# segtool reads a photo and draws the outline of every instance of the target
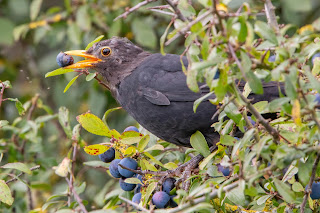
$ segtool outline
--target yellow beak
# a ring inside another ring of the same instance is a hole
[[[70,55],[74,56],[78,56],[88,58],[85,60],[83,60],[65,67],[63,68],[68,69],[85,68],[89,68],[93,66],[97,63],[101,61],[102,60],[94,56],[87,53],[83,50],[70,50],[72,51],[67,51],[64,53]]]

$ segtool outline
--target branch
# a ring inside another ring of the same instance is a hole
[[[145,212],[152,212],[147,209],[141,206],[136,203],[135,203],[130,200],[123,197],[119,195],[119,198],[124,201],[138,209],[139,209]]]
[[[65,178],[69,186],[69,187],[73,194],[75,199],[79,205],[81,209],[83,212],[84,213],[88,213],[88,212],[85,207],[82,201],[82,200],[75,190],[73,186],[70,181],[69,181],[67,177]]]
[[[0,108],[2,103],[3,100],[3,96],[5,88],[6,88],[4,83],[1,82],[2,86],[0,93]]]
[[[129,14],[143,6],[155,1],[158,1],[156,0],[146,0],[144,1],[139,3],[133,7],[129,9],[125,10],[127,11],[125,12],[114,19],[114,21],[115,21],[121,18],[126,18]]]
[[[264,3],[265,8],[265,12],[268,20],[268,23],[273,29],[276,33],[278,36],[280,32],[278,22],[277,24],[277,19],[275,13],[275,8],[272,3],[271,0],[265,0],[265,5]]]
[[[6,185],[7,184],[14,181],[18,180],[18,178],[24,174],[26,173],[23,172],[19,174],[14,178],[10,179],[11,180],[6,181]],[[35,166],[29,169],[32,171],[35,170],[40,169],[40,165],[36,165],[38,166]]]
[[[212,13],[212,9],[211,9],[207,11],[206,12],[199,16],[194,20],[188,23],[186,27],[183,28],[175,34],[172,38],[165,42],[165,44],[166,46],[173,42],[175,40],[181,35],[186,33],[193,25],[202,20],[208,16]]]
[[[216,0],[212,0],[212,5],[213,11],[217,16],[219,22],[219,26],[223,36],[226,36],[226,34],[222,21],[222,19],[217,9],[217,2]]]
[[[301,207],[301,211],[299,212],[304,213],[305,206],[307,202],[308,198],[309,195],[312,190],[311,187],[315,178],[315,176],[318,164],[319,164],[320,157],[320,153],[318,153],[314,162],[314,164],[312,168],[312,172],[309,183],[308,184],[306,192],[304,196],[303,203],[302,201]]]
[[[177,4],[178,3],[174,3],[170,0],[166,0],[166,1],[172,8],[175,12],[175,13],[179,19],[185,22],[188,20],[182,15],[182,14],[180,10],[178,9]]]

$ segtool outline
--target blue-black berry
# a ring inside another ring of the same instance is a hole
[[[311,188],[312,191],[311,191],[310,195],[311,199],[315,200],[316,199],[320,199],[320,182],[313,182]],[[308,188],[308,184],[306,187],[306,191]]]
[[[217,167],[218,167],[218,171],[219,171],[225,176],[229,176],[230,175],[230,171],[229,167],[223,167],[222,165],[218,164]]]
[[[276,55],[270,55],[268,59],[269,62],[275,62],[276,58]]]
[[[170,199],[170,197],[166,192],[160,191],[158,192],[157,192],[153,195],[152,199],[152,203],[157,207],[155,208],[164,208],[168,206]]]
[[[125,129],[123,132],[132,131],[139,132],[139,130],[134,126],[130,126],[126,128]]]
[[[122,177],[120,173],[119,174],[118,165],[121,160],[120,159],[116,159],[114,160],[110,163],[109,170],[112,176],[116,178],[120,178]]]
[[[312,61],[312,65],[314,65],[314,61],[317,57],[319,61],[320,59],[320,53],[315,53],[317,54],[314,54],[311,60]]]
[[[73,57],[62,52],[61,52],[57,55],[56,59],[57,63],[60,67],[64,67],[70,65],[74,63],[74,61]]]
[[[104,162],[108,163],[114,160],[115,158],[115,149],[111,147],[112,148],[110,148],[105,152],[99,155],[100,160]]]
[[[120,164],[126,167],[131,169],[136,170],[138,165],[136,161],[134,159],[130,158],[123,158],[120,162],[119,164]],[[123,168],[119,165],[118,166],[118,170],[120,174],[124,177],[128,178],[133,177],[133,176],[135,173],[126,169]]]
[[[127,183],[125,182],[125,178],[120,178],[119,181],[121,189],[125,191],[132,191],[136,186],[136,184]]]
[[[141,199],[142,194],[141,193],[137,193],[133,196],[132,201],[133,202],[139,204]]]
[[[162,185],[162,191],[166,192],[169,196],[170,195],[170,191],[175,187],[175,182],[177,181],[173,178],[169,178],[165,179],[165,180]]]

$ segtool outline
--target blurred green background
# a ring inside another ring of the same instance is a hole
[[[106,110],[118,105],[108,92],[95,81],[86,82],[82,75],[65,94],[63,89],[76,74],[70,73],[65,75],[44,79],[46,73],[58,68],[56,57],[59,52],[74,49],[84,49],[86,45],[99,35],[104,35],[106,39],[115,36],[127,37],[135,43],[152,52],[159,52],[159,41],[172,17],[150,11],[148,7],[165,4],[164,1],[153,2],[131,14],[126,19],[112,20],[125,11],[125,7],[132,7],[141,1],[134,0],[66,0],[62,1],[42,0],[0,0],[0,81],[9,80],[12,84],[12,89],[5,89],[4,98],[18,98],[23,104],[39,93],[42,104],[49,107],[38,108],[33,114],[34,118],[47,114],[53,114],[58,112],[59,107],[64,106],[70,110],[71,127],[77,124],[76,116],[89,110],[100,118]],[[41,169],[30,180],[36,200],[35,207],[41,207],[46,199],[50,196],[66,189],[66,182],[55,174],[51,167],[56,166],[66,155],[69,150],[71,142],[67,140],[56,118],[42,126],[37,133],[37,140],[33,143],[27,143],[27,152],[23,155],[17,151],[11,141],[12,131],[0,131],[0,149],[4,154],[3,163],[18,161],[33,164],[41,164]],[[320,16],[320,0],[276,0],[272,2],[277,8],[276,12],[279,17],[279,23],[290,23],[299,28],[310,23]],[[114,183],[104,172],[86,167],[79,169],[81,175],[79,179],[87,183],[85,198],[97,208],[102,207],[104,195]],[[135,121],[126,114],[122,109],[110,115],[109,125],[121,132],[127,125],[135,125]],[[16,198],[14,207],[16,212],[25,212],[27,204],[25,195],[26,186],[19,181],[9,186],[15,191]],[[4,101],[0,109],[0,120],[7,120],[12,124],[19,116],[13,102]],[[248,2],[251,7],[261,11],[263,7],[263,1],[223,0],[229,11],[236,11],[244,2]],[[181,38],[165,48],[165,52],[181,54],[184,49],[184,42]],[[103,138],[94,136],[83,131],[82,136],[88,144],[101,143]],[[90,159],[98,159],[87,155],[82,152],[78,155],[79,165]],[[192,1],[196,9],[201,9],[200,0]],[[107,181],[109,185],[101,189]],[[10,207],[6,212],[11,212]]]

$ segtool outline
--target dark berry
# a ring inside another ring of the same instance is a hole
[[[275,62],[276,58],[276,55],[270,55],[268,59],[269,62]]]
[[[314,54],[311,60],[312,62],[312,66],[314,63],[314,61],[317,57],[319,61],[320,59],[320,53],[315,53],[317,54]]]
[[[230,171],[229,167],[223,167],[222,165],[218,164],[217,167],[218,167],[218,171],[219,171],[225,176],[229,176],[230,175]]]
[[[110,149],[109,149],[105,152],[99,155],[100,160],[106,163],[108,163],[114,160],[115,156],[115,149],[111,147]]]
[[[218,69],[215,74],[214,78],[212,79],[218,79],[220,77],[220,73],[219,69]]]
[[[119,174],[118,165],[121,160],[120,159],[116,159],[114,160],[110,163],[109,170],[112,176],[116,178],[120,178],[122,177],[120,173]]]
[[[160,191],[158,192],[157,192],[153,195],[152,199],[152,203],[157,207],[155,208],[164,208],[168,206],[170,199],[170,197],[166,192]]]
[[[125,182],[125,178],[120,178],[119,181],[121,189],[125,191],[132,191],[136,186],[136,184],[127,183]]]
[[[311,185],[311,190],[312,190],[310,194],[310,196],[313,200],[318,199],[320,198],[320,182],[313,182],[312,187]],[[306,191],[308,188],[308,184],[306,187]]]
[[[170,195],[169,206],[173,208],[174,208],[178,206],[178,204],[172,199],[177,195],[172,195],[171,197]]]
[[[62,52],[61,52],[57,55],[56,59],[57,63],[60,67],[65,67],[74,63],[74,61],[73,57]]]
[[[257,124],[256,123],[249,115],[248,119],[251,123],[253,125]]]
[[[139,204],[141,199],[142,194],[140,193],[138,193],[134,195],[132,199],[132,202]]]
[[[126,128],[125,129],[123,132],[132,131],[139,132],[139,130],[134,126],[130,126]]]
[[[141,190],[142,185],[141,184],[137,184],[137,186],[134,191],[135,194],[140,192]],[[138,174],[134,174],[134,176],[132,177],[137,178],[143,183],[142,176],[143,175]]]
[[[175,182],[177,181],[173,178],[169,178],[165,179],[165,180],[162,185],[162,190],[168,194],[169,195],[170,195],[170,191],[175,187]]]
[[[126,167],[131,169],[136,170],[138,165],[136,161],[134,159],[130,158],[125,158],[121,160],[119,164],[120,164]],[[124,177],[128,178],[132,177],[135,173],[126,169],[125,169],[118,165],[118,170],[120,174]]]
[[[320,94],[318,93],[316,94],[315,95],[315,101],[319,106],[320,102]]]

